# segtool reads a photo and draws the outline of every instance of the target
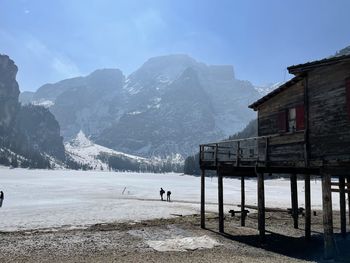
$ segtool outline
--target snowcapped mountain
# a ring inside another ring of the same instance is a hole
[[[182,166],[184,161],[181,156],[175,155],[168,159],[154,158],[150,159],[128,154],[122,153],[94,143],[85,135],[83,131],[80,131],[75,138],[65,144],[66,154],[72,158],[76,162],[84,165],[88,165],[91,169],[98,170],[106,170],[110,168],[111,164],[111,158],[113,159],[112,161],[118,160],[122,160],[124,166],[118,166],[118,169],[123,169],[128,170],[125,166],[126,161],[130,166],[130,170],[140,170],[144,169],[148,171],[162,167],[166,164],[170,164],[174,166]]]
[[[282,82],[277,82],[273,84],[269,84],[264,86],[256,86],[255,88],[258,93],[262,96],[264,96],[277,88],[285,83],[286,82],[280,81]]]
[[[94,142],[102,146],[122,152],[145,157],[158,156],[164,157],[178,154],[186,156],[197,151],[198,144],[224,138],[244,128],[247,123],[255,117],[255,113],[246,107],[261,95],[250,82],[236,79],[233,67],[228,65],[206,65],[186,55],[171,55],[152,58],[147,61],[137,70],[126,78],[119,69],[110,69],[98,70],[87,76],[64,80],[54,84],[47,84],[41,87],[33,94],[24,94],[23,101],[30,101],[34,103],[44,103],[55,116],[60,124],[63,137],[68,141],[75,137],[81,130]]]

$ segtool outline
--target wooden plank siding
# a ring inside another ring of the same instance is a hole
[[[281,128],[279,122],[281,122],[280,114],[287,114],[289,108],[300,108],[300,106],[304,104],[304,81],[299,81],[288,88],[270,99],[258,107],[258,136],[265,136],[274,134],[278,134],[280,136],[272,137],[269,141],[268,154],[270,162],[282,162],[290,163],[290,161],[304,161],[304,131],[285,132],[281,132]],[[259,153],[265,151],[259,146]],[[287,122],[287,116],[285,120]]]
[[[304,99],[304,88],[303,81],[300,81],[273,97],[258,107],[258,136],[264,136],[279,133],[278,124],[278,115],[280,111],[286,110],[290,108],[296,107],[303,103]]]
[[[334,159],[350,159],[350,119],[347,112],[346,89],[346,79],[350,77],[350,63],[345,64],[341,63],[326,67],[322,67],[314,69],[308,73],[309,110],[309,114],[310,126],[309,130],[310,150],[310,159],[317,159],[331,160]]]

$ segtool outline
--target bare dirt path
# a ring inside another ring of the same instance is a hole
[[[262,248],[258,242],[258,234],[256,230],[256,213],[251,213],[247,220],[247,227],[239,227],[239,217],[232,218],[226,215],[225,228],[226,235],[220,235],[216,232],[217,222],[215,214],[207,214],[207,230],[200,229],[198,215],[187,216],[170,219],[160,219],[141,222],[106,224],[97,224],[84,229],[71,229],[63,228],[35,231],[4,232],[0,233],[1,244],[0,249],[0,262],[311,262],[320,262],[322,258],[322,250],[321,221],[322,215],[313,216],[313,233],[312,242],[307,243],[303,237],[302,220],[300,230],[293,229],[290,216],[284,213],[267,213],[267,244]],[[214,248],[196,248],[183,251],[158,251],[151,247],[149,241],[163,241],[180,238],[206,237],[218,243]],[[350,262],[345,255],[340,262]],[[337,223],[337,217],[335,217],[335,226]]]

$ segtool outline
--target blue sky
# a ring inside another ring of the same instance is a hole
[[[35,90],[45,83],[58,81],[70,77],[87,74],[98,68],[120,68],[126,75],[135,70],[150,57],[154,56],[177,53],[185,53],[202,62],[209,64],[230,64],[234,66],[237,78],[248,80],[254,84],[261,85],[282,81],[290,77],[286,72],[287,66],[325,57],[350,44],[350,1],[345,0],[187,0],[0,0],[0,53],[9,55],[20,68],[17,77],[21,90]]]

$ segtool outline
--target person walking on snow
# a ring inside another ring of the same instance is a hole
[[[163,199],[163,196],[165,192],[162,187],[160,190],[161,201],[165,201]]]
[[[4,195],[3,191],[0,191],[0,207],[2,207],[3,201],[4,199]]]
[[[170,201],[171,191],[167,191],[167,201],[170,202],[171,200]]]

